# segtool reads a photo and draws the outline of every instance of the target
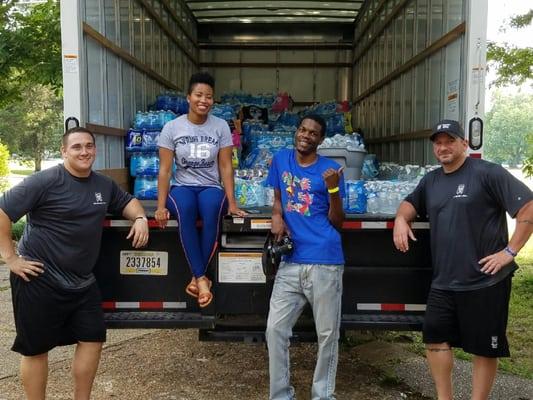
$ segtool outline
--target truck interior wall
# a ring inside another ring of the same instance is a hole
[[[81,72],[84,89],[88,100],[83,113],[87,119],[83,122],[112,128],[129,129],[136,111],[145,111],[159,93],[167,89],[185,91],[190,74],[198,68],[197,27],[190,11],[178,0],[156,0],[151,2],[124,0],[80,0],[80,8],[85,36],[83,54],[86,59],[87,68]],[[97,135],[97,143],[98,153],[95,165],[95,169],[123,167],[124,163],[123,138],[118,136]]]
[[[199,29],[200,53],[200,68],[209,70],[214,76],[217,83],[216,94],[232,91],[243,91],[255,94],[259,93],[284,91],[289,93],[297,104],[349,99],[351,82],[351,64],[352,52],[350,48],[351,38],[347,37],[352,26],[348,24],[342,27],[329,25],[319,29],[309,26],[290,27],[285,25],[271,26],[260,24],[238,28],[234,26],[229,29],[223,25],[201,25]],[[326,48],[327,44],[331,44],[331,49]]]
[[[443,117],[461,120],[464,88],[465,83],[462,58],[464,42],[465,1],[459,0],[367,0],[356,21],[354,36],[354,70],[353,75],[354,123],[363,130],[370,152],[377,154],[379,159],[406,163],[429,164],[436,163],[429,144],[425,138],[430,127]],[[439,48],[434,47],[456,31],[462,31]]]

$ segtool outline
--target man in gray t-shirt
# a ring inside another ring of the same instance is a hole
[[[47,378],[47,355],[49,350],[60,345],[77,344],[73,364],[76,398],[89,398],[92,385],[98,365],[102,344],[105,340],[105,329],[99,291],[92,271],[98,256],[104,218],[107,213],[118,213],[134,222],[128,235],[134,247],[146,246],[148,238],[148,224],[143,208],[138,200],[122,190],[109,178],[91,170],[96,153],[95,141],[92,133],[84,128],[74,128],[64,134],[61,148],[64,164],[32,175],[0,197],[0,253],[11,272],[10,277],[15,323],[17,334],[12,349],[22,354],[21,376],[27,398],[44,398]],[[11,237],[11,223],[27,214],[27,223],[16,254]]]
[[[509,356],[506,329],[512,273],[518,268],[513,259],[531,236],[533,224],[533,195],[530,189],[500,166],[486,161],[467,157],[466,151],[468,144],[462,128],[456,120],[442,120],[435,126],[430,137],[435,155],[442,166],[424,176],[415,190],[401,204],[397,212],[394,228],[394,244],[399,251],[406,252],[409,248],[409,239],[416,240],[409,223],[418,215],[428,217],[430,223],[433,276],[431,288],[428,296],[423,331],[423,340],[426,345],[426,355],[435,383],[439,399],[452,399],[452,385],[451,376],[453,361],[452,347],[461,347],[465,351],[474,355],[474,368],[472,390],[472,399],[488,399],[496,373],[498,357]],[[505,212],[517,219],[516,229],[509,240]]]

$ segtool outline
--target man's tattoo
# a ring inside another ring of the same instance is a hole
[[[522,220],[516,221],[519,223],[524,223],[533,225],[533,221],[529,220],[525,219],[527,220]]]

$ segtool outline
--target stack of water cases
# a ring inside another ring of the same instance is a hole
[[[134,127],[128,131],[126,142],[126,149],[129,155],[130,165],[130,175],[135,178],[133,193],[136,198],[143,200],[153,200],[157,199],[157,178],[159,170],[158,141],[162,127],[169,121],[177,117],[172,111],[161,110],[163,111],[138,112],[135,118]]]

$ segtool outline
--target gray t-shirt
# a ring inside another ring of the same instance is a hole
[[[14,223],[27,213],[27,222],[23,236],[19,243],[19,254],[28,259],[43,262],[45,271],[38,277],[29,279],[43,279],[53,287],[69,290],[82,290],[95,281],[92,271],[99,254],[103,222],[107,213],[121,213],[133,197],[119,188],[113,180],[94,171],[86,178],[74,177],[61,165],[33,174],[0,197],[0,207]]]
[[[218,165],[218,153],[221,148],[232,146],[232,139],[230,130],[227,122],[220,118],[209,115],[205,123],[198,125],[192,123],[188,120],[187,115],[183,115],[166,124],[160,134],[158,146],[169,149],[173,151],[176,165],[175,179],[178,185],[187,186],[210,186],[221,187]]]
[[[514,217],[521,207],[533,198],[531,190],[499,165],[478,159],[467,158],[464,164],[457,170],[446,175],[441,167],[425,175],[415,190],[406,198],[421,216],[428,216],[431,228],[431,245],[433,268],[432,286],[437,289],[461,291],[477,289],[490,286],[500,281],[517,269],[516,263],[512,262],[494,275],[486,275],[480,271],[482,266],[477,262],[483,258],[501,250],[508,244],[508,232],[506,218],[506,212]]]

